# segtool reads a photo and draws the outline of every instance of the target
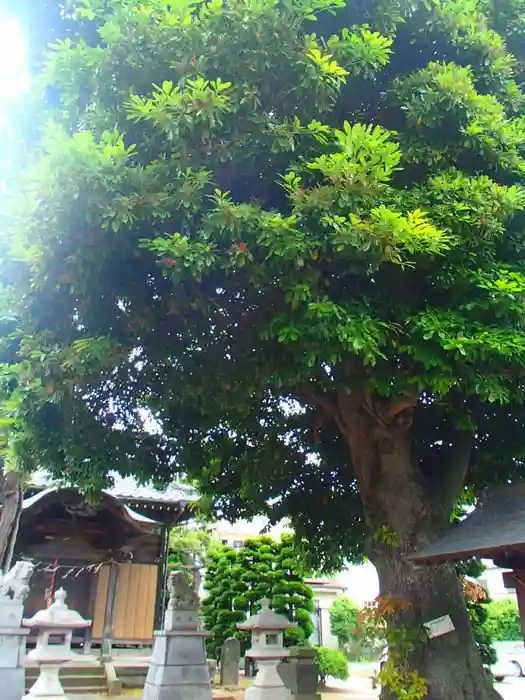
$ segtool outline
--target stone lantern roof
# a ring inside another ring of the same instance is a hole
[[[77,612],[70,609],[65,602],[67,595],[65,590],[62,588],[55,593],[55,601],[46,609],[38,612],[31,618],[23,620],[24,627],[35,628],[58,628],[62,629],[67,628],[84,628],[91,625],[91,620],[86,620]]]
[[[237,625],[238,630],[261,631],[273,630],[280,631],[292,628],[297,627],[297,623],[291,622],[285,617],[274,612],[269,607],[270,603],[269,599],[265,598],[261,600],[261,609],[259,613],[251,617],[244,623]]]

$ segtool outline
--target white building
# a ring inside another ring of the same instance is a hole
[[[263,517],[257,517],[251,521],[239,520],[232,524],[226,521],[219,521],[213,525],[210,529],[218,540],[224,544],[229,546],[236,550],[240,548],[246,539],[257,537],[264,534],[271,537],[278,538],[285,534],[292,534],[293,530],[287,525],[286,520],[268,529],[268,520]]]
[[[305,579],[305,583],[312,588],[314,596],[314,611],[312,616],[312,620],[314,625],[314,631],[310,639],[311,643],[316,646],[322,646],[335,649],[338,649],[338,640],[332,633],[331,628],[329,611],[335,599],[339,596],[346,593],[345,587],[339,580],[322,579]]]
[[[487,592],[490,598],[495,601],[504,598],[510,598],[517,599],[515,590],[505,588],[503,577],[503,574],[510,571],[509,569],[505,569],[495,566],[492,560],[482,560],[483,564],[486,568],[478,580],[480,584]]]

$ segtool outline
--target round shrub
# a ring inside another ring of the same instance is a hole
[[[348,667],[348,662],[345,654],[341,651],[324,647],[316,647],[317,657],[316,659],[318,667],[319,683],[324,686],[329,676],[342,680],[346,680],[349,674]]]

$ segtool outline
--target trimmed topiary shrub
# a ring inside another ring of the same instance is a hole
[[[259,611],[260,599],[268,597],[275,612],[285,615],[289,620],[297,623],[298,627],[285,632],[285,646],[306,645],[314,629],[311,615],[313,608],[313,594],[311,588],[304,583],[302,557],[295,547],[293,536],[283,536],[279,541],[268,537],[260,537],[247,540],[238,551],[226,546],[221,546],[212,553],[205,577],[204,587],[208,594],[201,603],[201,613],[210,636],[207,641],[208,653],[217,658],[222,645],[228,637],[235,636],[241,640],[241,652],[245,652],[249,644],[249,634],[237,630],[236,625]]]

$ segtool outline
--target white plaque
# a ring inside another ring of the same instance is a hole
[[[428,622],[423,625],[427,629],[430,639],[442,636],[454,631],[455,627],[449,615],[447,615],[435,619]]]

